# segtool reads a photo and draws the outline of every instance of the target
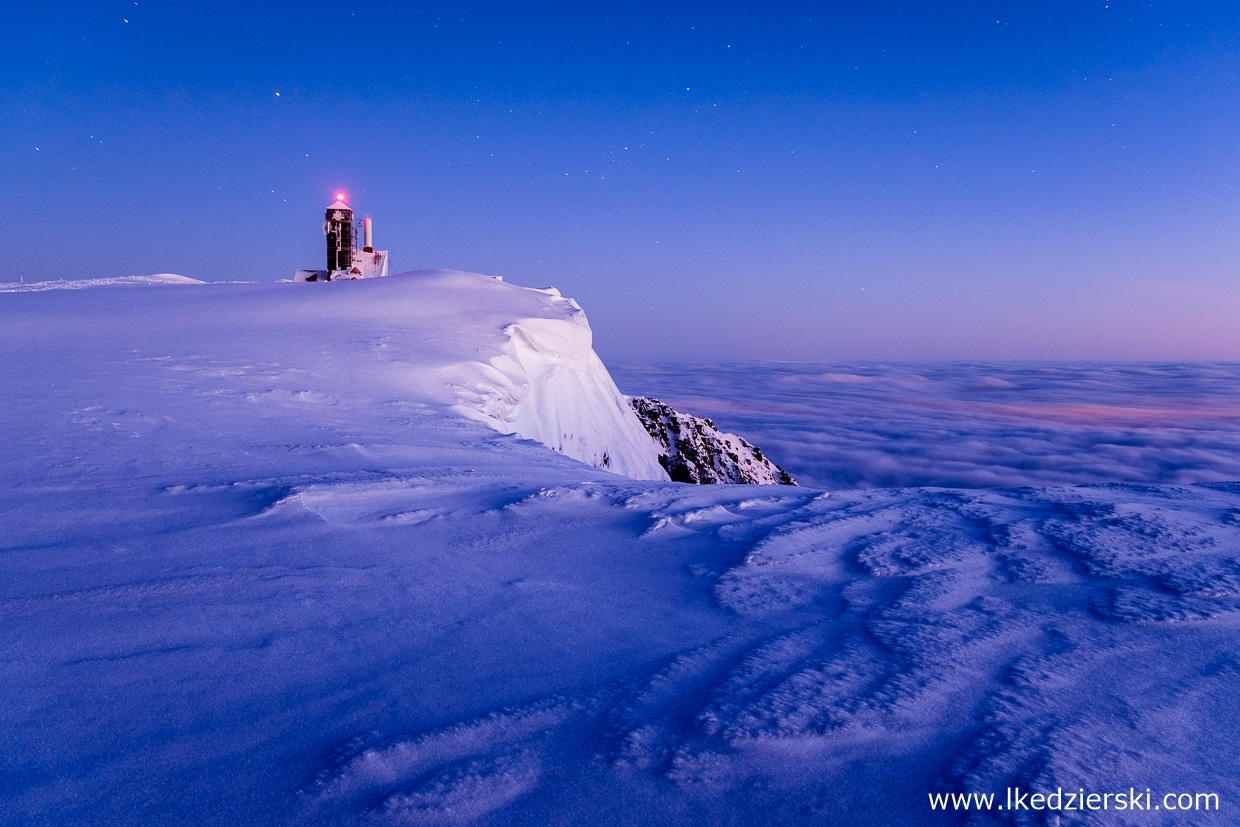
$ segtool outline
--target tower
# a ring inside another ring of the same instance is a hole
[[[327,270],[310,270],[300,269],[295,272],[293,280],[297,282],[327,282],[341,279],[348,280],[367,279],[387,276],[389,272],[389,256],[387,250],[376,250],[373,245],[373,221],[368,216],[357,229],[364,239],[357,239],[354,233],[354,212],[345,200],[344,192],[337,192],[335,201],[327,207],[322,230],[326,239],[327,259]],[[360,240],[365,242],[360,250],[354,246]]]
[[[324,231],[326,238],[328,275],[335,271],[347,270],[353,265],[353,211],[344,201],[344,194],[337,194],[337,201],[327,207]]]

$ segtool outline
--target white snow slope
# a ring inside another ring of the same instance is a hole
[[[611,398],[565,301],[473,275],[440,272],[361,282],[42,291],[0,295],[0,368],[5,434],[0,451],[0,822],[6,825],[767,824],[1046,824],[1046,813],[932,811],[928,793],[1078,790],[1113,794],[1108,812],[1060,812],[1059,824],[1234,824],[1240,781],[1240,485],[874,490],[826,495],[811,490],[644,481],[618,476],[458,416],[456,405],[518,434],[532,420],[552,445]],[[1150,788],[1154,804],[1166,793],[1217,794],[1220,812],[1114,811],[1114,794]],[[625,428],[606,411],[580,443],[641,474],[631,443],[605,441]],[[543,393],[584,402],[568,413],[549,409]]]
[[[248,285],[263,295],[239,300],[252,315],[247,326],[208,316],[176,331],[179,338],[227,333],[249,337],[245,344],[259,350],[270,336],[284,337],[286,345],[335,352],[316,363],[325,394],[343,383],[358,383],[400,394],[402,401],[448,406],[503,433],[533,439],[583,462],[637,479],[668,479],[658,461],[659,448],[648,435],[592,349],[592,333],[581,307],[554,288],[532,289],[506,284],[497,278],[451,270],[427,270],[384,281],[382,297],[353,286],[346,294],[339,284],[323,283],[298,292],[281,287]],[[205,284],[182,276],[165,274],[75,281],[65,280],[0,286],[0,292],[36,292],[94,287]],[[341,329],[365,327],[364,338],[338,339]]]

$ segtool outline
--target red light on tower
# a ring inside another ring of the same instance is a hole
[[[336,193],[336,201],[345,201],[346,194],[342,192],[338,192],[340,193]]]

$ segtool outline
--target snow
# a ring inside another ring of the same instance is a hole
[[[472,274],[436,271],[355,282],[201,285],[188,289],[65,289],[0,296],[4,438],[0,445],[0,687],[0,824],[121,824],[919,824],[1054,823],[1024,816],[931,812],[928,792],[1022,789],[1216,793],[1227,811],[1240,799],[1240,483],[832,491],[780,486],[690,485],[617,475],[590,462],[641,476],[644,460],[620,395],[592,351],[585,317],[571,300]],[[1204,824],[1215,814],[1133,813],[1132,824]],[[1114,813],[1065,813],[1061,824],[1121,824]]]
[[[449,382],[468,395],[457,409],[504,433],[512,433],[535,440],[586,463],[639,479],[668,479],[658,460],[658,449],[622,396],[591,346],[591,333],[582,310],[571,300],[548,294],[547,300],[568,311],[564,317],[553,319],[529,318],[504,326],[501,352],[485,361],[460,362],[450,373]]]
[[[356,277],[361,278],[387,277],[390,264],[388,250],[374,250],[367,252],[363,251],[354,251],[353,267],[349,271],[357,270]]]
[[[202,281],[174,274],[154,274],[156,275],[118,277],[74,280],[49,280],[34,282],[0,283],[0,292],[37,292],[51,290],[73,290],[89,288],[118,286],[123,287],[165,285],[204,284]]]

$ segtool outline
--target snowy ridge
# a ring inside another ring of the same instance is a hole
[[[797,485],[796,481],[785,471],[765,457],[760,450],[741,437],[719,431],[711,420],[679,412],[658,400],[644,397],[633,397],[630,403],[647,431],[661,446],[659,461],[673,481],[701,484],[762,484]]]
[[[141,286],[205,284],[202,281],[174,274],[154,274],[154,275],[72,280],[62,279],[21,283],[0,283],[0,293],[9,292],[39,292],[53,290],[74,290],[99,287],[126,287]]]
[[[361,392],[390,394],[402,404],[427,404],[450,409],[504,433],[534,440],[587,464],[637,479],[666,479],[656,448],[593,350],[591,330],[582,308],[553,288],[539,290],[512,285],[493,277],[451,270],[429,270],[366,281],[364,289],[344,283],[208,285],[217,304],[222,291],[237,290],[236,307],[223,312],[241,312],[245,319],[238,329],[250,351],[261,350],[264,336],[300,343],[311,352],[322,348],[330,357],[307,360],[306,367],[319,376],[319,388],[264,388],[263,393],[339,399],[339,386],[360,381],[367,386]],[[205,284],[184,276],[164,275],[9,285],[7,292],[75,291],[94,287]],[[222,322],[209,316],[188,321],[182,330],[208,329]],[[332,373],[333,362],[343,373]]]

